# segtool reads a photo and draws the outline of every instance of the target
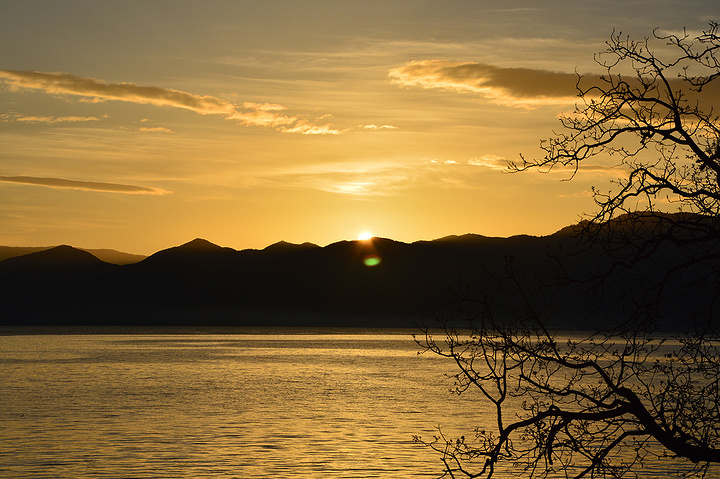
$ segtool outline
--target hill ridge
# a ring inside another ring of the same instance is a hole
[[[412,327],[420,318],[456,314],[463,297],[477,295],[491,296],[498,315],[513,315],[526,300],[541,303],[553,310],[553,325],[572,328],[593,326],[583,319],[589,310],[605,321],[618,313],[622,302],[588,305],[597,299],[587,296],[579,283],[561,289],[557,281],[558,259],[550,254],[561,250],[566,255],[559,267],[569,274],[584,274],[613,261],[602,248],[577,247],[577,237],[563,233],[539,237],[526,235],[498,238],[469,235],[409,243],[379,237],[372,240],[344,240],[324,246],[279,242],[262,250],[233,250],[198,238],[179,246],[161,250],[138,263],[119,266],[103,262],[88,253],[66,245],[0,262],[0,302],[4,307],[0,324],[188,325],[279,326],[351,325]],[[657,278],[662,262],[647,260],[625,270],[608,286],[622,293],[635,291],[649,279]],[[666,314],[674,321],[693,313],[686,303],[668,300]],[[663,262],[681,262],[687,260],[680,245],[663,246]],[[526,296],[518,296],[513,287],[498,280],[508,277],[507,266],[511,264],[513,276],[525,289]],[[692,290],[697,305],[717,291]],[[680,279],[669,282],[668,291],[681,286]],[[715,286],[706,281],[705,289]],[[708,265],[720,271],[720,265]]]

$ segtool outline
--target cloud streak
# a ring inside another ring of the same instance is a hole
[[[316,125],[303,118],[285,115],[285,106],[267,103],[245,102],[240,106],[223,99],[207,95],[203,96],[173,89],[139,85],[132,83],[110,83],[97,79],[77,76],[66,73],[0,70],[0,79],[13,90],[28,89],[40,90],[50,94],[80,96],[94,102],[109,101],[119,101],[188,110],[203,115],[221,115],[230,120],[235,120],[244,126],[271,127],[283,132],[309,134],[336,134],[341,133],[329,125]]]
[[[565,73],[540,69],[499,67],[491,64],[442,60],[423,60],[410,62],[388,71],[388,79],[399,86],[473,93],[503,105],[516,107],[533,108],[545,105],[572,106],[580,101],[577,88],[579,80],[584,91],[595,85],[608,87],[607,80],[597,74],[584,74],[580,77],[575,73]],[[707,107],[716,106],[720,100],[720,84],[713,82],[704,87],[701,94],[689,87],[686,81],[678,77],[668,79],[672,90],[682,91],[688,102],[700,101]],[[630,76],[622,78],[632,86],[643,90],[637,79]],[[586,97],[598,94],[598,92],[589,92]]]
[[[397,129],[397,127],[391,125],[383,124],[385,125],[367,124],[365,125],[361,125],[361,128],[368,130],[388,130]]]
[[[401,86],[475,93],[499,103],[515,106],[561,105],[572,104],[577,100],[576,85],[579,77],[575,74],[554,72],[546,70],[523,68],[505,68],[482,63],[447,61],[449,60],[423,60],[410,62],[388,71],[388,76],[391,81]]]
[[[138,129],[138,131],[148,133],[173,133],[173,131],[167,128],[163,127],[142,127]]]
[[[46,124],[67,123],[75,123],[95,121],[100,121],[100,119],[96,117],[65,116],[64,117],[44,116],[27,116],[6,114],[2,114],[0,117],[0,121],[6,122],[15,121],[13,122],[32,123],[42,123]]]
[[[473,166],[489,168],[495,170],[504,171],[508,171],[508,161],[503,157],[495,155],[486,154],[478,157],[474,157],[467,162],[468,165]]]
[[[167,195],[172,193],[172,192],[158,188],[145,187],[132,185],[113,183],[83,181],[60,178],[44,177],[16,176],[0,176],[0,182],[14,183],[55,188],[64,188],[91,191],[106,192],[128,194],[153,195]]]
[[[316,125],[303,119],[300,119],[292,126],[285,128],[281,128],[281,131],[288,133],[298,133],[308,135],[324,135],[326,134],[337,135],[342,132],[333,128],[329,125]]]
[[[423,158],[415,162],[378,160],[374,162],[338,163],[298,166],[256,175],[252,184],[267,187],[309,189],[361,199],[366,199],[392,196],[400,192],[417,188],[477,188],[481,178],[487,171],[507,169],[507,161],[503,158],[492,154],[464,161]]]
[[[177,90],[154,87],[140,86],[133,83],[108,83],[97,79],[81,77],[65,73],[51,73],[32,71],[14,71],[2,70],[0,75],[11,87],[43,90],[52,94],[64,94],[75,95],[94,99],[95,101],[112,100],[159,106],[167,106],[186,109],[201,114],[228,114],[234,111],[234,105],[221,99],[210,96],[200,96]]]

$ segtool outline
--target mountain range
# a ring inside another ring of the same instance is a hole
[[[199,238],[179,246],[166,249],[144,258],[99,250],[82,250],[65,245],[37,250],[0,260],[0,298],[3,312],[0,325],[49,326],[73,325],[120,326],[329,326],[406,327],[442,316],[468,314],[480,307],[477,297],[503,315],[517,314],[527,303],[547,315],[549,322],[556,327],[585,329],[623,314],[625,303],[606,299],[580,282],[565,281],[560,278],[601,270],[612,262],[603,248],[584,246],[572,226],[548,236],[487,237],[473,234],[407,243],[381,238],[359,241],[341,241],[325,246],[279,242],[261,250],[238,250],[219,246]],[[625,292],[640,289],[659,273],[657,261],[644,261],[627,268],[605,288]],[[662,312],[673,325],[690,308],[670,294]],[[661,252],[668,262],[684,253],[673,248]],[[677,293],[682,277],[670,285]],[[705,287],[717,289],[717,283]]]
[[[78,248],[91,254],[102,261],[109,263],[120,265],[136,263],[142,261],[147,256],[121,252],[111,249],[90,249]],[[42,247],[20,247],[0,246],[0,261],[14,257],[23,256],[28,254],[42,251],[54,248],[50,246]]]

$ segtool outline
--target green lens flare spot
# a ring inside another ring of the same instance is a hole
[[[376,255],[368,255],[370,256],[366,256],[363,260],[363,263],[367,266],[374,266],[378,265],[381,261],[381,259]]]

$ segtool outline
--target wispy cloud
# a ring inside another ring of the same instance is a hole
[[[499,164],[507,165],[503,158],[487,155],[482,165],[477,164],[480,160],[461,161],[449,159],[423,158],[413,162],[403,161],[383,160],[352,163],[335,163],[308,165],[299,165],[257,175],[252,179],[252,184],[273,187],[311,189],[360,199],[364,198],[387,197],[412,188],[447,188],[452,187],[477,188],[481,177],[487,174],[488,169],[500,169]],[[483,165],[489,168],[476,168]]]
[[[241,107],[235,109],[232,114],[226,117],[231,120],[238,120],[241,125],[250,126],[259,126],[276,128],[294,124],[299,120],[295,117],[286,116],[283,112],[287,108],[281,105],[266,103],[244,102]]]
[[[56,188],[65,188],[92,191],[107,192],[129,194],[152,195],[165,195],[173,193],[163,189],[123,184],[113,183],[82,181],[62,178],[19,176],[0,176],[0,182],[17,183],[22,184]]]
[[[186,109],[202,114],[231,114],[235,109],[234,105],[221,99],[210,96],[200,96],[177,90],[157,87],[140,86],[133,83],[108,83],[97,79],[81,77],[65,73],[52,73],[32,71],[14,71],[2,70],[0,75],[11,87],[37,89],[53,94],[68,94],[91,98],[97,101],[114,100],[159,106],[167,106]]]
[[[423,60],[410,62],[389,71],[388,75],[391,81],[404,87],[419,87],[429,89],[440,89],[474,93],[500,103],[515,106],[536,106],[550,104],[573,104],[577,99],[576,85],[579,77],[573,73],[562,73],[536,69],[522,68],[505,68],[482,63],[462,62],[443,60]]]
[[[426,158],[424,159],[425,163],[433,166],[442,165],[456,166],[463,167],[467,166],[488,168],[494,170],[501,170],[503,171],[508,170],[508,163],[505,158],[497,155],[486,154],[479,157],[474,157],[466,162],[461,162],[454,160],[447,160],[441,161],[435,158],[430,159]]]
[[[259,177],[255,179],[256,183],[264,186],[285,188],[289,185],[294,188],[315,190],[347,196],[359,197],[371,197],[386,196],[403,183],[404,177],[398,182],[394,171],[389,170],[382,172],[331,172],[305,173],[297,172]]]
[[[391,125],[383,124],[385,125],[368,124],[366,125],[361,125],[361,128],[368,130],[380,130],[397,129],[397,127]]]
[[[272,171],[265,172],[257,175],[253,178],[253,184],[269,187],[308,189],[358,198],[367,198],[388,196],[414,185],[419,172],[415,167],[398,162],[377,160],[352,163],[325,163],[305,165],[295,165]]]
[[[97,79],[77,76],[65,73],[54,73],[31,71],[18,71],[0,70],[0,78],[12,89],[31,89],[40,90],[49,94],[81,96],[94,102],[107,101],[111,100],[189,110],[202,115],[222,115],[229,120],[235,120],[244,126],[271,127],[287,133],[318,134],[336,134],[341,133],[330,125],[317,125],[304,118],[285,114],[286,107],[269,103],[245,102],[240,105],[217,97],[206,95],[198,95],[173,89],[149,86],[142,86],[132,83],[110,83]]]
[[[573,165],[559,166],[555,166],[551,168],[535,170],[544,173],[552,173],[564,175],[566,179],[578,174],[586,178],[594,177],[600,179],[615,178],[626,175],[627,166],[614,164],[590,163],[586,164],[579,164],[577,170]],[[513,166],[523,167],[522,161],[510,161],[504,157],[492,154],[487,154],[474,157],[462,164],[457,162],[453,163],[462,166],[467,165],[471,167],[479,167],[506,173],[510,173],[514,170]],[[438,160],[434,160],[435,165],[439,164]],[[444,164],[451,164],[447,160]]]
[[[152,133],[173,133],[173,131],[167,128],[163,127],[142,127],[137,130],[141,132]]]
[[[2,114],[0,117],[0,121],[7,122],[38,123],[50,124],[63,123],[76,123],[83,122],[100,121],[100,119],[96,117],[72,116],[54,117],[56,116],[26,116],[14,114]]]
[[[485,167],[491,169],[504,171],[508,170],[508,162],[506,158],[500,156],[488,154],[473,158],[468,161],[468,165],[473,166]]]
[[[309,135],[320,135],[329,134],[336,135],[342,133],[342,131],[333,128],[329,125],[316,125],[303,119],[299,119],[293,126],[285,128],[281,128],[281,131],[288,133],[299,133]]]
[[[483,63],[448,61],[450,60],[422,60],[410,62],[388,71],[389,81],[404,87],[415,87],[473,93],[494,102],[508,106],[530,108],[548,105],[571,106],[581,101],[578,95],[578,81],[583,90],[588,91],[585,100],[597,93],[589,89],[593,86],[609,85],[602,75],[559,72],[541,69],[525,68],[509,68]],[[702,93],[695,91],[680,77],[668,79],[672,90],[682,90],[686,100],[691,103],[697,101],[708,107],[716,106],[720,101],[720,84],[712,83],[703,88]],[[622,79],[634,87],[643,89],[636,77],[629,76]]]

